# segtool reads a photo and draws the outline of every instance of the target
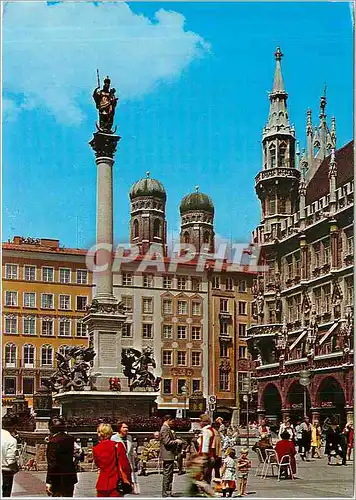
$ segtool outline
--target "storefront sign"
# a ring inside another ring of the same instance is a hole
[[[321,407],[324,408],[330,408],[334,407],[334,405],[332,401],[325,401],[321,402]]]
[[[190,398],[189,399],[189,411],[191,412],[195,412],[204,413],[206,410],[206,398],[202,397],[192,397]]]
[[[303,409],[303,403],[298,403],[300,404],[294,403],[290,405],[290,408],[294,410],[301,409]]]

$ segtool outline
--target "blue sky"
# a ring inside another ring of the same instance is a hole
[[[268,114],[268,93],[273,82],[275,48],[280,44],[283,54],[282,69],[288,96],[289,115],[302,147],[305,143],[305,117],[308,106],[313,109],[313,121],[317,125],[319,98],[327,82],[328,116],[336,115],[338,143],[339,148],[352,138],[352,25],[349,3],[172,3],[58,3],[26,2],[4,3],[3,24],[3,241],[16,235],[59,238],[64,245],[85,247],[94,243],[96,171],[93,153],[87,143],[95,130],[96,111],[91,97],[98,67],[102,76],[109,74],[120,98],[115,119],[121,136],[114,169],[115,241],[127,241],[129,214],[128,192],[133,182],[144,176],[147,170],[164,184],[167,192],[167,214],[169,237],[179,229],[179,201],[198,184],[201,190],[212,196],[216,207],[215,230],[220,236],[242,242],[249,241],[251,231],[259,222],[260,209],[254,190],[254,178],[261,166],[261,133]]]

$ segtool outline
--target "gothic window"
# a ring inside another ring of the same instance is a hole
[[[184,244],[185,243],[187,243],[188,245],[189,241],[189,232],[187,231],[185,231],[183,235]]]
[[[276,149],[274,145],[271,145],[270,149],[269,147],[270,164],[270,168],[275,168],[276,166]]]
[[[282,214],[286,213],[286,200],[284,199],[279,199],[279,208],[278,212]]]
[[[135,219],[133,223],[133,237],[136,238],[139,236],[139,223],[137,219]]]
[[[210,233],[207,231],[204,232],[203,241],[205,243],[209,243],[210,237]]]
[[[270,199],[269,200],[269,215],[274,215],[276,212],[276,201],[274,197]]]
[[[161,223],[159,219],[157,217],[154,221],[153,230],[153,236],[156,237],[160,237],[161,235]]]
[[[286,155],[286,151],[287,147],[285,143],[281,143],[279,147],[279,167],[286,167],[285,161]]]

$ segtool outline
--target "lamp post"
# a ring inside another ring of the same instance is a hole
[[[187,385],[183,385],[181,389],[181,392],[184,396],[184,418],[188,417],[187,416],[186,404],[187,402],[187,397],[189,393],[189,389],[188,389]]]
[[[243,390],[246,394],[243,395],[243,399],[246,403],[246,417],[247,437],[247,448],[249,448],[249,436],[250,438],[249,431],[249,396],[251,392],[251,375],[249,372],[247,376],[243,381]]]
[[[311,374],[309,370],[301,370],[299,374],[299,381],[301,385],[302,385],[304,389],[303,400],[304,416],[308,415],[307,414],[307,395],[306,388],[310,383],[310,376]]]

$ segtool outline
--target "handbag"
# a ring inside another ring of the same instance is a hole
[[[131,483],[126,483],[128,482],[123,481],[121,468],[118,461],[117,448],[117,446],[115,446],[115,456],[116,464],[119,474],[118,480],[117,481],[116,490],[123,496],[129,494],[131,494],[133,490],[132,485]]]

